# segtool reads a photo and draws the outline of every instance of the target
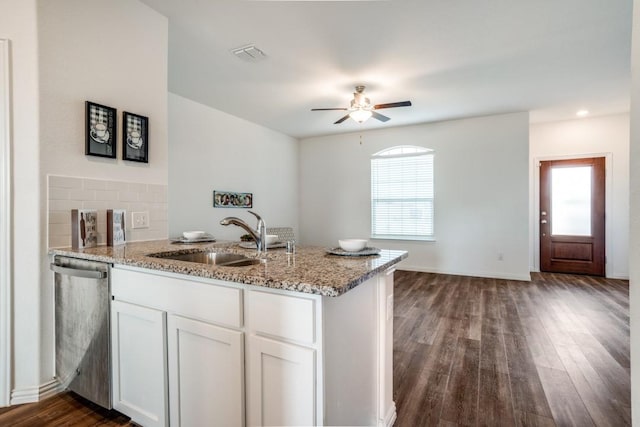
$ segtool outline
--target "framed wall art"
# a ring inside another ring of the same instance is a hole
[[[148,163],[148,117],[142,116],[124,111],[123,114],[123,133],[122,137],[123,151],[123,158],[124,160]]]
[[[85,155],[97,156],[102,157],[115,158],[117,149],[116,144],[116,109],[88,101],[86,101],[85,106],[86,123],[85,130],[86,135],[85,140]]]
[[[223,191],[213,191],[213,204],[214,208],[252,208],[253,197],[252,193],[242,193]]]

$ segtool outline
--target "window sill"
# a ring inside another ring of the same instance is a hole
[[[370,240],[377,240],[400,241],[406,241],[427,242],[435,242],[437,238],[433,237],[425,237],[405,236],[370,236]]]

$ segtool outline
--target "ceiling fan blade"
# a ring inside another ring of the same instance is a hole
[[[345,111],[349,109],[345,108],[314,108],[310,110],[313,111],[331,111],[336,110]]]
[[[373,109],[375,110],[379,109],[390,108],[401,107],[410,106],[412,105],[411,101],[401,101],[403,102],[398,102],[374,105]]]
[[[343,122],[349,118],[350,117],[348,113],[347,115],[346,115],[340,119],[333,123],[335,124],[339,124]]]
[[[374,111],[372,111],[372,117],[382,122],[386,122],[386,121],[390,120],[390,118]]]

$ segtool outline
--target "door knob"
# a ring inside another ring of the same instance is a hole
[[[546,224],[547,222],[546,218],[545,220],[544,218],[542,221],[541,219],[541,224]]]

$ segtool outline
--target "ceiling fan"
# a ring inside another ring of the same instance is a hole
[[[380,109],[401,107],[410,106],[412,105],[411,101],[406,101],[372,105],[371,104],[369,98],[365,97],[364,93],[365,87],[363,84],[355,87],[354,97],[350,104],[350,108],[315,108],[310,111],[328,111],[332,110],[349,111],[349,113],[335,122],[333,124],[340,124],[350,117],[360,124],[364,122],[371,117],[383,122],[390,120],[390,118],[375,111]]]

